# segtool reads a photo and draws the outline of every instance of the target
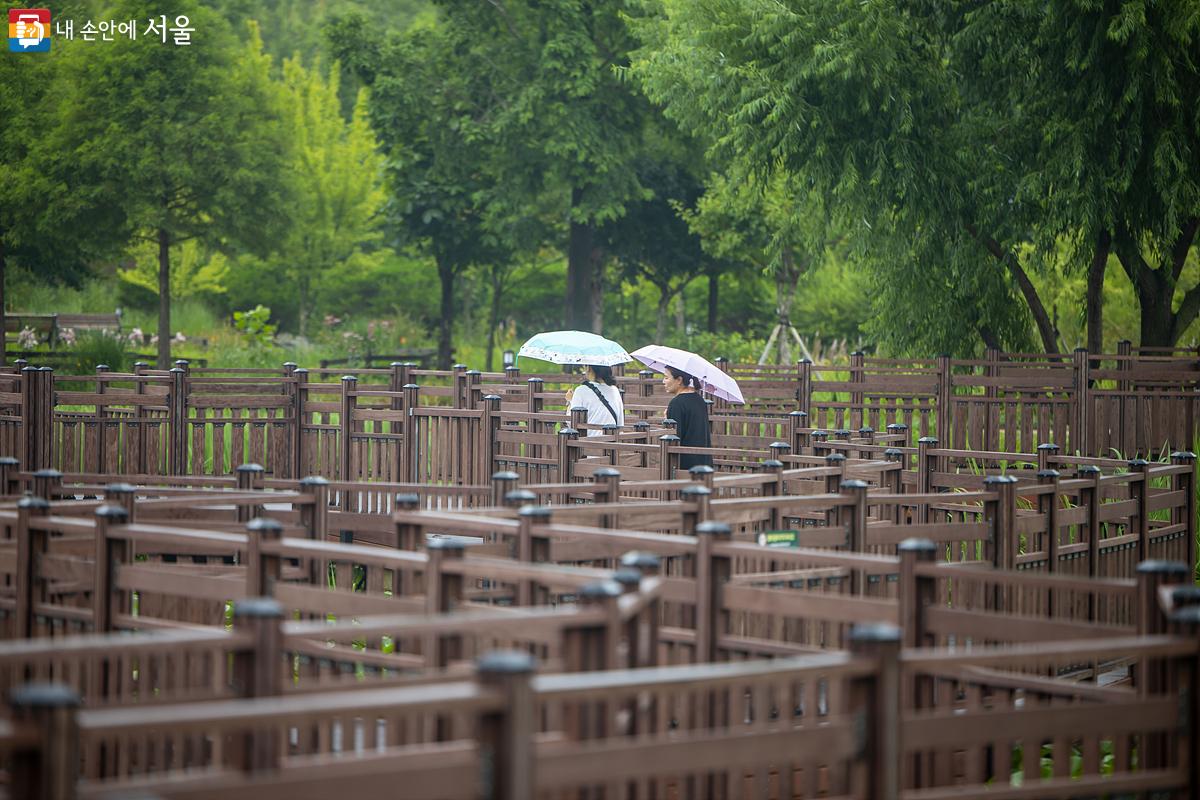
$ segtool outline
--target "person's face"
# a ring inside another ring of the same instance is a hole
[[[668,371],[664,375],[662,381],[665,390],[671,394],[677,394],[682,388],[682,381],[677,377]]]

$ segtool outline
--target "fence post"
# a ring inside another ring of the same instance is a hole
[[[37,742],[32,748],[17,748],[11,763],[9,786],[11,797],[35,800],[75,800],[79,775],[80,749],[77,710],[81,703],[79,695],[71,688],[61,684],[32,683],[18,687],[11,692],[9,701],[14,727],[30,727],[36,732]]]
[[[413,552],[423,549],[425,545],[423,525],[406,522],[398,522],[396,526],[396,549]],[[420,495],[413,493],[399,493],[395,495],[393,507],[396,511],[414,512],[420,510],[421,502]]]
[[[17,560],[14,572],[16,585],[14,638],[19,639],[30,638],[33,634],[35,614],[33,605],[41,599],[34,593],[34,587],[39,585],[36,570],[42,555],[47,552],[48,536],[47,531],[40,529],[34,530],[31,524],[31,518],[43,518],[49,515],[50,505],[44,498],[33,496],[21,497],[17,504],[17,521],[15,533],[17,548]]]
[[[534,796],[536,783],[534,776],[535,699],[531,687],[531,677],[535,669],[534,657],[525,652],[509,650],[488,652],[478,660],[478,680],[484,686],[500,694],[503,699],[495,711],[484,714],[480,722],[479,760],[481,785],[480,797],[489,800],[525,800]]]
[[[145,406],[139,402],[135,407],[134,412],[135,422],[136,462],[132,471],[138,474],[147,474],[149,469],[148,442],[148,428],[149,420]],[[142,379],[149,367],[147,363],[142,361],[138,361],[133,364],[133,374],[139,378],[135,380],[134,389],[136,395],[143,396],[147,394],[147,386],[146,381]]]
[[[658,666],[658,643],[661,602],[656,599],[649,604],[627,630],[627,635],[630,651],[629,664],[631,668]],[[631,551],[622,555],[620,562],[622,570],[634,570],[643,578],[659,576],[661,568],[661,562],[658,556],[652,553],[636,551]],[[636,731],[636,714],[634,720]]]
[[[464,408],[468,407],[467,400],[468,386],[467,365],[461,363],[457,363],[452,366],[451,382],[452,392],[452,406],[455,408]]]
[[[233,623],[235,631],[248,631],[253,641],[252,648],[235,653],[233,666],[235,686],[242,698],[257,698],[278,696],[282,689],[282,659],[283,649],[282,634],[283,608],[277,601],[268,597],[251,597],[236,601],[233,610]],[[234,748],[243,769],[249,772],[258,772],[278,769],[280,753],[277,730],[268,728],[250,731],[240,736]]]
[[[803,455],[809,444],[807,427],[807,413],[803,411],[793,411],[788,413],[789,423],[789,437],[791,444],[791,452],[797,455]]]
[[[852,682],[853,707],[860,710],[865,720],[861,752],[865,765],[865,786],[851,788],[853,793],[869,800],[893,800],[900,796],[900,646],[901,632],[896,626],[877,623],[853,626],[850,635],[850,648],[853,655],[877,661],[877,668],[872,676]]]
[[[513,471],[507,470],[494,472],[491,477],[491,505],[498,508],[503,505],[505,496],[511,491],[517,488],[519,479],[519,474]]]
[[[850,354],[849,364],[851,389],[850,394],[850,405],[851,403],[849,428],[858,428],[864,425],[864,395],[860,388],[853,388],[865,382],[864,368],[865,356],[862,351],[856,351]]]
[[[19,488],[17,474],[19,471],[20,463],[17,458],[10,456],[4,456],[0,458],[0,496],[7,496],[15,494],[19,492]]]
[[[1130,472],[1141,476],[1139,481],[1130,484],[1132,498],[1136,503],[1137,526],[1133,532],[1137,533],[1136,552],[1136,561],[1141,562],[1149,558],[1149,532],[1150,464],[1146,459],[1136,458],[1128,462]]]
[[[935,420],[937,437],[946,443],[946,447],[952,447],[954,443],[951,435],[951,429],[953,422],[953,391],[951,357],[947,354],[939,354],[936,359],[936,364],[938,383],[936,393],[936,407]]]
[[[1185,663],[1182,679],[1177,687],[1181,698],[1186,698],[1187,706],[1183,710],[1188,722],[1186,737],[1189,755],[1187,759],[1188,787],[1188,796],[1193,799],[1200,795],[1200,655],[1193,654]],[[1200,605],[1191,605],[1174,610],[1170,617],[1171,628],[1179,635],[1195,641],[1200,635]]]
[[[256,463],[244,463],[236,467],[236,488],[239,493],[253,492],[261,490],[263,486],[264,467]],[[248,505],[238,502],[236,512],[238,522],[244,524],[262,513],[260,505]]]
[[[991,554],[993,567],[1002,570],[1014,570],[1016,553],[1018,544],[1016,530],[1016,489],[1017,479],[1009,475],[994,475],[984,478],[984,490],[997,493],[997,501],[989,501],[984,504],[985,519],[991,522],[992,550]],[[1003,610],[1007,601],[1004,588],[998,585],[994,587],[993,608],[997,610]]]
[[[518,512],[517,551],[516,560],[525,563],[544,563],[550,560],[550,538],[541,530],[550,523],[551,511],[548,507],[530,505],[522,507]],[[524,607],[540,604],[534,596],[542,592],[533,579],[523,579],[518,583],[516,605]]]
[[[1076,478],[1090,480],[1091,484],[1080,490],[1080,506],[1088,508],[1087,522],[1088,577],[1100,576],[1099,563],[1099,549],[1100,529],[1099,508],[1102,499],[1101,478],[1101,470],[1096,465],[1078,465],[1076,469]],[[1095,598],[1093,593],[1089,602],[1091,609],[1090,619],[1095,619]]]
[[[130,561],[128,539],[110,539],[108,533],[111,526],[128,524],[128,516],[124,508],[114,504],[105,504],[96,509],[94,517],[95,521],[93,600],[93,632],[106,633],[113,629],[113,618],[118,613],[128,613],[128,603],[118,598],[115,580],[119,566]]]
[[[593,498],[593,503],[615,504],[620,503],[621,471],[612,467],[603,467],[593,472],[592,479],[594,485]],[[600,522],[600,527],[611,528],[619,528],[619,516],[615,513],[605,514]]]
[[[187,371],[180,367],[174,367],[169,370],[170,384],[168,402],[169,452],[170,475],[179,476],[187,473],[188,438],[187,433]]]
[[[50,468],[43,468],[33,472],[32,488],[34,496],[42,497],[51,502],[61,499],[62,493],[62,473],[56,469]]]
[[[108,472],[106,460],[108,434],[106,420],[108,416],[106,406],[101,402],[97,402],[95,406],[95,419],[96,431],[95,444],[96,448],[95,461],[95,471],[100,474],[104,474]],[[106,394],[107,382],[103,380],[103,375],[111,370],[110,366],[106,364],[97,364],[94,369],[97,376],[95,391],[99,395]],[[74,465],[66,465],[70,470]]]
[[[999,365],[1001,357],[999,349],[988,346],[985,350],[984,378],[988,380],[988,384],[984,388],[984,435],[982,440],[977,446],[984,450],[997,450],[999,435],[999,407],[996,402],[999,395],[998,387],[992,381],[999,377],[1000,372]]]
[[[718,551],[719,545],[732,541],[732,532],[729,524],[709,519],[696,526],[697,550],[695,569],[697,593],[696,600],[696,654],[695,663],[715,663],[721,659],[720,637],[728,630],[728,613],[723,607],[724,587],[731,575],[731,560],[728,555]]]
[[[402,469],[399,474],[402,482],[418,482],[420,452],[416,411],[419,407],[420,387],[413,382],[402,386],[403,395],[404,423],[401,444],[403,455]]]
[[[884,460],[898,466],[889,471],[886,485],[889,492],[895,495],[900,495],[904,493],[903,476],[906,459],[905,452],[901,448],[894,447],[884,450]],[[903,505],[898,501],[893,504],[893,510],[891,516],[893,522],[898,523],[903,522]]]
[[[110,483],[105,486],[104,495],[104,502],[119,505],[125,509],[128,523],[132,524],[135,520],[136,498],[137,488],[130,483]]]
[[[681,533],[685,535],[694,535],[699,525],[710,517],[710,507],[711,489],[701,484],[693,482],[681,489],[679,495],[681,502],[690,504],[694,503],[696,507],[695,512],[685,512],[682,516]]]
[[[1139,563],[1137,567],[1138,601],[1137,634],[1141,636],[1163,635],[1168,630],[1167,621],[1160,604],[1160,589],[1165,586],[1190,580],[1193,568],[1180,562],[1154,560]],[[1163,658],[1142,658],[1134,666],[1134,684],[1142,697],[1149,697],[1167,692],[1170,687],[1168,671],[1168,660]],[[1144,736],[1142,748],[1145,753],[1144,759],[1140,759],[1144,768],[1153,769],[1167,766],[1166,739],[1164,733],[1152,733]]]
[[[840,494],[840,487],[845,477],[845,457],[842,453],[830,452],[824,458],[826,467],[837,470],[833,474],[825,475],[825,494]],[[826,513],[826,525],[831,527],[839,524],[843,516],[841,507],[835,504]]]
[[[293,370],[290,377],[294,382],[291,399],[293,424],[292,439],[292,468],[291,477],[296,478],[308,472],[308,461],[304,446],[306,439],[304,430],[309,421],[305,412],[305,407],[307,396],[307,388],[309,373],[307,369],[298,368]]]
[[[350,375],[344,375],[341,379],[341,387],[339,419],[340,428],[338,472],[337,478],[346,482],[353,482],[357,476],[351,476],[352,458],[352,441],[354,430],[354,424],[353,415],[357,400],[355,393],[357,385],[357,377]]]
[[[300,508],[300,525],[305,528],[308,538],[315,541],[321,542],[325,540],[328,528],[328,491],[329,481],[321,476],[307,476],[299,481],[299,492],[312,496],[312,502]]]
[[[1037,469],[1040,471],[1048,470],[1053,468],[1052,459],[1057,456],[1059,449],[1059,445],[1052,443],[1042,443],[1037,446]]]
[[[283,532],[282,524],[276,519],[265,517],[255,517],[246,524],[247,538],[247,560],[245,572],[245,596],[250,597],[268,597],[273,595],[275,586],[281,577],[280,560],[278,554],[267,554],[263,552],[262,545],[272,543],[278,543],[282,540]]]
[[[711,490],[714,486],[714,479],[715,471],[712,466],[702,464],[691,467],[688,471],[690,480],[706,486]]]
[[[538,496],[533,492],[527,489],[518,488],[510,491],[505,494],[503,504],[505,508],[518,509],[528,505],[536,505],[538,501]]]
[[[52,418],[46,416],[43,397],[45,381],[39,368],[26,366],[21,369],[21,422],[23,449],[20,455],[20,461],[31,471],[51,466]]]
[[[660,448],[659,452],[660,464],[660,480],[673,480],[678,467],[679,455],[671,450],[681,441],[679,436],[671,433],[659,436]]]
[[[1038,504],[1040,513],[1045,516],[1045,520],[1047,540],[1044,546],[1047,557],[1047,571],[1052,573],[1058,570],[1060,538],[1059,531],[1059,513],[1058,506],[1060,474],[1058,470],[1047,468],[1038,470],[1036,476],[1039,484],[1045,486],[1054,486],[1052,493],[1040,495]],[[1050,606],[1052,610],[1053,605],[1051,592]]]
[[[1074,452],[1081,455],[1090,455],[1093,451],[1089,427],[1091,415],[1090,410],[1091,397],[1090,380],[1090,364],[1087,349],[1080,347],[1073,350],[1073,401],[1075,405],[1075,413],[1072,420],[1073,424],[1068,445],[1068,452]]]
[[[582,662],[576,666],[585,671],[613,670],[621,666],[618,662],[618,652],[622,630],[618,601],[620,596],[625,593],[620,583],[614,580],[602,580],[583,585],[578,592],[580,605],[585,608],[600,608],[604,613],[605,622],[598,626],[580,627],[579,632],[584,638],[583,645]]]
[[[925,611],[936,599],[936,588],[934,579],[916,574],[917,565],[923,563],[932,564],[937,560],[938,546],[930,539],[910,538],[902,541],[897,548],[900,561],[899,618],[903,633],[904,647],[923,647],[933,645],[925,620]]]
[[[934,494],[934,475],[937,470],[937,456],[929,452],[938,447],[939,441],[936,437],[926,436],[918,439],[917,468],[917,493],[921,495]],[[930,520],[930,506],[926,501],[917,505],[917,524],[927,524]]]
[[[510,366],[504,367],[505,382],[508,384],[517,384],[520,376],[520,368],[514,365]]]
[[[866,482],[858,479],[843,480],[839,486],[840,494],[850,494],[854,504],[849,508],[846,540],[848,551],[855,553],[865,553],[865,537],[867,526],[867,494],[868,486]],[[867,579],[863,570],[854,569],[850,571],[850,593],[854,596],[865,596]]]
[[[558,470],[560,483],[569,483],[574,480],[573,465],[579,456],[579,451],[569,445],[578,439],[579,433],[574,427],[563,427],[558,432]]]
[[[428,557],[425,574],[425,592],[426,614],[432,615],[451,612],[460,607],[463,599],[463,578],[460,573],[445,571],[446,561],[462,561],[465,549],[461,539],[440,537],[429,540],[425,547]],[[424,649],[427,666],[443,669],[449,666],[452,661],[462,658],[463,651],[461,634],[445,634],[433,632],[426,637]],[[438,727],[444,729],[446,721],[439,716]],[[439,729],[438,741],[446,738]]]
[[[492,474],[496,467],[496,460],[500,453],[499,436],[502,422],[501,413],[502,398],[498,395],[490,394],[482,397],[483,416],[481,422],[481,465],[480,478]]]
[[[812,360],[805,358],[797,362],[797,387],[796,391],[797,411],[804,413],[807,419],[812,416],[811,402],[812,388]]]

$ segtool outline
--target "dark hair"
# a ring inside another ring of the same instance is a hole
[[[666,365],[665,370],[673,376],[681,381],[684,387],[691,387],[698,390],[702,387],[699,379],[692,375],[681,370]]]
[[[615,386],[616,382],[611,367],[604,365],[585,365],[594,372],[596,378],[607,385]]]

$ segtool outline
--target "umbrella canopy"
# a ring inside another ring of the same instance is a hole
[[[611,366],[632,361],[632,357],[617,343],[593,333],[570,330],[539,333],[528,340],[521,346],[518,355],[542,360],[557,364],[581,364]]]
[[[648,345],[634,351],[632,355],[652,370],[662,373],[667,366],[692,375],[699,379],[707,392],[723,399],[736,403],[745,403],[744,399],[736,381],[709,361],[691,352],[660,345]]]

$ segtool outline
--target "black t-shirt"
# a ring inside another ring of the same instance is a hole
[[[680,438],[680,445],[690,447],[711,447],[707,405],[698,392],[684,392],[676,395],[668,404],[666,416],[677,423],[676,433]],[[680,456],[680,469],[687,470],[694,466],[703,465],[712,466],[712,456],[706,455],[685,454]]]

